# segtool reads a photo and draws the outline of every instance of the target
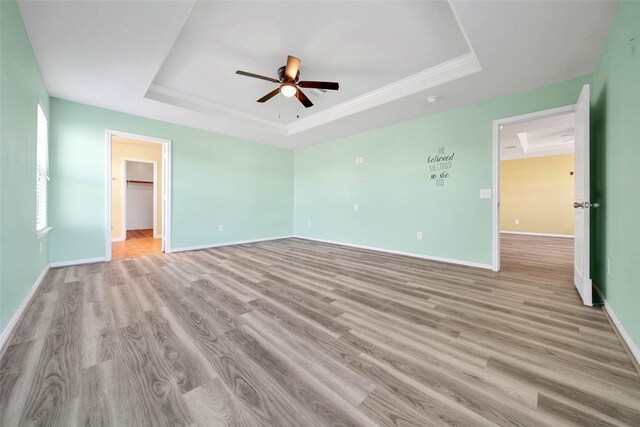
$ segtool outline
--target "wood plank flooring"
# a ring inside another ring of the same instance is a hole
[[[112,243],[112,259],[115,260],[162,253],[162,239],[155,239],[153,236],[153,229],[147,229],[145,230],[128,230],[126,233],[127,237],[125,241]]]
[[[640,425],[640,379],[601,309],[583,307],[571,282],[571,239],[503,236],[503,271],[499,273],[412,258],[295,239],[289,239],[183,253],[150,256],[50,270],[0,361],[0,426],[341,426],[631,425]]]

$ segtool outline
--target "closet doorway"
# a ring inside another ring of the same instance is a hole
[[[108,219],[109,238],[107,247],[108,259],[120,259],[148,255],[160,254],[168,250],[168,205],[169,141],[111,131],[107,131],[109,154],[109,160]]]

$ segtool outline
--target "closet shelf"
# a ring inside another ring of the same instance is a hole
[[[132,183],[149,184],[153,184],[153,181],[134,180],[133,180],[127,180],[127,183]]]

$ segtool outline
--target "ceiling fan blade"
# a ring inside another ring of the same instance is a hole
[[[280,92],[280,88],[278,86],[278,88],[272,91],[258,100],[256,102],[263,103],[267,101],[276,95]]]
[[[313,106],[313,104],[305,94],[299,89],[298,89],[296,93],[296,96],[301,103],[306,107],[304,108],[308,108],[312,106]]]
[[[302,81],[298,83],[298,86],[306,88],[311,88],[331,90],[339,90],[339,83],[335,82],[308,81]]]
[[[290,80],[293,81],[296,79],[300,64],[301,61],[297,58],[290,55],[289,55],[287,59],[287,62],[285,72],[286,77]]]
[[[265,76],[260,75],[243,71],[237,69],[236,74],[237,74],[268,81],[275,83],[280,83],[280,81],[276,79]]]

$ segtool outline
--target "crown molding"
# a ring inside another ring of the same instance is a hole
[[[405,78],[379,88],[294,122],[287,126],[287,135],[291,135],[343,118],[420,92],[469,75],[481,71],[482,67],[473,51],[465,54]]]
[[[242,119],[247,120],[276,134],[283,135],[287,135],[287,126],[277,122],[221,104],[213,102],[203,98],[191,95],[164,87],[153,82],[145,95],[145,98],[193,111],[210,115],[219,113],[230,115]]]
[[[379,88],[286,125],[271,120],[202,98],[171,89],[152,83],[145,95],[146,98],[193,111],[210,115],[220,113],[230,115],[247,121],[277,135],[290,136],[343,118],[458,79],[472,74],[481,71],[482,67],[473,51],[472,51],[405,78]]]

